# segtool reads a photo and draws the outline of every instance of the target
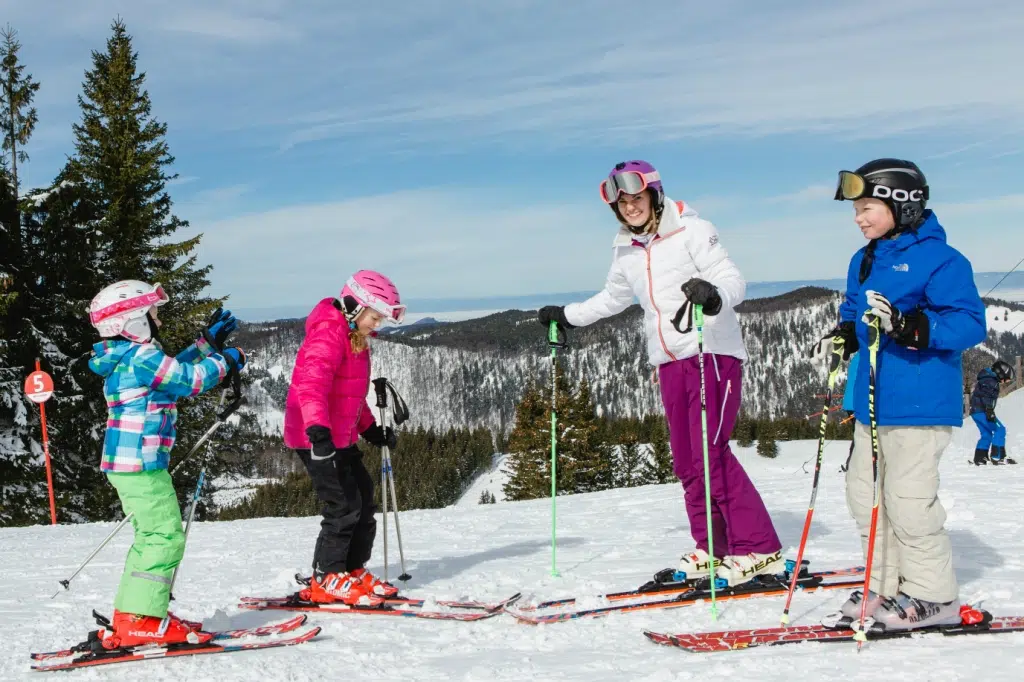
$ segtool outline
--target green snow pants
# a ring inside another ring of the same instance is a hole
[[[166,469],[133,473],[107,473],[108,479],[117,491],[125,515],[133,513],[134,541],[129,551],[115,601],[115,609],[122,612],[160,617],[166,617],[169,602],[172,576],[184,553],[185,541],[180,511],[170,476]]]

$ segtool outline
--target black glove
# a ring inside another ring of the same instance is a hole
[[[718,291],[716,287],[710,283],[700,278],[692,278],[681,286],[681,288],[684,294],[691,303],[697,305],[702,305],[704,315],[714,316],[718,314],[721,310],[723,303]]]
[[[238,324],[237,320],[230,311],[226,311],[219,307],[211,316],[206,326],[203,330],[202,334],[206,341],[218,352],[222,351],[228,338],[236,329]]]
[[[918,310],[905,314],[901,313],[885,296],[878,292],[868,290],[866,294],[869,309],[864,313],[862,320],[869,325],[871,316],[878,317],[881,329],[897,343],[915,349],[928,348],[930,324],[926,314],[922,311]]]
[[[991,422],[996,422],[997,420],[996,413],[995,415],[994,409],[990,409],[985,412],[987,420]]]
[[[567,322],[564,311],[564,306],[544,306],[538,310],[538,322],[547,329],[551,322],[555,322],[564,329],[571,329],[575,326]]]
[[[393,428],[389,426],[384,430],[379,424],[375,423],[361,433],[361,437],[370,444],[377,447],[384,447],[385,445],[390,449],[395,449],[397,442],[397,436]]]
[[[314,460],[326,460],[334,457],[336,452],[331,435],[330,429],[321,425],[312,425],[306,429],[306,433],[312,445],[312,456]]]
[[[847,361],[851,356],[859,350],[859,342],[856,336],[855,323],[850,320],[839,324],[827,333],[815,344],[810,349],[810,358],[816,360],[829,355],[832,351],[833,339],[841,339],[843,343],[843,361]]]

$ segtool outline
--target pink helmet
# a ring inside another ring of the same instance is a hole
[[[393,282],[387,277],[379,272],[368,270],[360,270],[350,277],[343,288],[341,294],[350,321],[354,320],[364,308],[369,308],[381,314],[385,319],[395,323],[401,323],[405,317],[406,307],[401,304],[399,292]],[[351,305],[347,299],[354,299],[355,305]]]

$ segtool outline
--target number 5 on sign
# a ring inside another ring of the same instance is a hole
[[[35,371],[26,378],[24,389],[28,398],[39,405],[40,411],[42,435],[45,459],[50,506],[51,524],[56,525],[56,516],[52,477],[52,472],[48,446],[48,439],[44,404],[53,394],[53,381],[49,374],[40,369],[40,362],[37,358]]]

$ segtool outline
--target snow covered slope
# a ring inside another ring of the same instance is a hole
[[[658,647],[644,640],[641,629],[691,631],[777,624],[782,599],[722,603],[715,623],[706,605],[535,627],[520,625],[505,615],[479,623],[452,623],[324,614],[310,619],[325,628],[319,639],[296,648],[136,663],[117,668],[78,671],[74,679],[219,680],[566,680],[629,680],[788,679],[797,671],[800,680],[1020,680],[1023,635],[880,642],[857,654],[853,645],[813,644],[703,656]],[[558,498],[558,578],[550,575],[550,499],[405,512],[401,520],[406,558],[413,578],[407,587],[411,595],[497,599],[521,590],[531,599],[595,594],[635,586],[657,569],[673,564],[691,543],[680,488],[673,484]],[[114,527],[107,524],[0,529],[0,680],[43,679],[28,673],[28,651],[66,646],[93,626],[89,614],[94,607],[109,614],[130,536],[124,532],[73,582],[71,591],[49,599],[58,584]],[[1024,614],[1024,467],[968,466],[977,433],[970,422],[956,436],[943,461],[941,497],[946,508],[963,598],[987,595],[984,605],[997,614]],[[173,604],[181,616],[206,619],[210,627],[241,626],[277,619],[282,615],[240,611],[234,605],[241,594],[279,594],[294,589],[290,575],[308,567],[319,519],[267,519],[194,525]],[[814,441],[782,443],[778,460],[762,460],[749,448],[737,452],[762,491],[790,557],[795,553],[809,494]],[[845,507],[843,476],[837,472],[846,455],[846,441],[829,445],[807,554],[817,568],[847,566],[860,561],[857,534]],[[1010,430],[1009,451],[1024,462],[1024,394],[1023,390],[1001,400],[997,411]],[[840,605],[844,593],[797,595],[792,612],[794,624],[811,623]],[[369,568],[382,573],[380,539]],[[390,576],[399,573],[392,535]]]

